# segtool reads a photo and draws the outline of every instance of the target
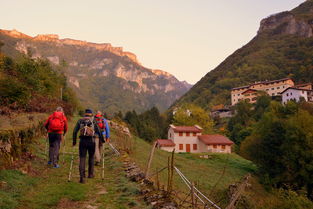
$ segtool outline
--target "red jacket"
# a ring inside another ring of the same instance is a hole
[[[61,133],[65,134],[67,132],[68,128],[68,124],[67,119],[64,114],[63,112],[54,112],[54,113],[50,115],[46,122],[45,121],[44,126],[48,131],[48,133],[54,133],[63,134]],[[54,132],[50,129],[50,125],[49,125],[53,119],[55,117],[61,118],[61,119],[63,122],[63,129],[62,131],[58,131]]]

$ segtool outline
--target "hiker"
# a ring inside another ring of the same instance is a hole
[[[94,117],[94,121],[96,122],[99,127],[101,132],[102,132],[103,137],[105,136],[106,139],[105,142],[109,142],[110,138],[110,129],[107,121],[103,116],[101,111],[97,111],[97,113]],[[95,141],[95,165],[100,165],[101,158],[102,154],[102,148],[103,144],[99,138],[99,136],[96,136]]]
[[[57,107],[55,112],[49,116],[49,117],[45,123],[44,122],[44,127],[46,128],[48,132],[49,144],[49,158],[48,165],[53,165],[54,168],[59,168],[58,159],[59,161],[59,151],[61,142],[63,139],[68,129],[68,126],[67,119],[64,114],[63,109],[62,107]]]
[[[78,131],[80,132],[80,136],[79,151],[80,162],[79,166],[80,178],[80,183],[84,183],[85,173],[86,159],[87,151],[88,153],[88,178],[93,178],[94,176],[94,165],[95,143],[95,136],[98,135],[102,143],[103,142],[104,142],[103,136],[97,124],[97,123],[94,122],[92,110],[90,109],[86,109],[85,112],[84,117],[78,120],[74,129],[73,134],[73,146],[77,145],[76,144],[77,135]]]

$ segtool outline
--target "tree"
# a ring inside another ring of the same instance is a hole
[[[276,102],[271,102],[271,104],[266,112],[253,128],[252,134],[243,141],[240,148],[242,154],[243,154],[253,161],[259,166],[259,170],[264,183],[277,187],[290,188],[296,190],[300,190],[306,187],[308,199],[313,200],[313,116],[307,110],[303,109],[298,104],[291,102],[284,106]]]
[[[193,104],[185,104],[177,110],[173,117],[173,121],[172,121],[174,125],[182,125],[189,126],[198,125],[202,127],[205,134],[206,133],[212,133],[213,131],[213,120],[210,118],[209,113],[200,107]]]

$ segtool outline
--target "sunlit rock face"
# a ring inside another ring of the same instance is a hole
[[[189,90],[193,86],[185,82],[179,81],[171,74],[162,70],[154,70],[146,68],[140,64],[135,54],[123,51],[123,47],[114,47],[109,43],[104,43],[98,44],[85,41],[69,39],[60,39],[58,35],[53,34],[39,35],[32,37],[16,31],[0,30],[0,38],[7,41],[7,45],[2,49],[9,54],[14,55],[13,50],[26,54],[35,59],[40,58],[48,59],[52,64],[61,66],[67,76],[67,80],[70,86],[75,90],[83,105],[107,110],[112,112],[119,111],[136,110],[140,112],[156,105],[162,111],[166,109],[177,99]]]

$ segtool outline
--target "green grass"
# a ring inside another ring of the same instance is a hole
[[[199,154],[181,153],[179,154],[175,154],[175,166],[180,169],[189,180],[198,184],[201,191],[215,201],[220,201],[222,198],[222,204],[226,204],[227,200],[226,195],[226,191],[230,184],[240,181],[246,174],[256,172],[256,166],[251,162],[242,158],[236,154],[227,154],[207,153],[204,154],[209,156],[209,159],[200,158],[200,155],[205,155],[203,154]],[[140,138],[134,138],[135,141],[133,153],[129,156],[144,170],[146,167],[149,154],[151,150],[151,145]],[[154,173],[156,170],[167,166],[168,157],[172,154],[171,153],[156,149],[152,163],[150,173]],[[187,187],[181,180],[179,176],[175,173],[174,178],[174,188],[178,190],[187,192]],[[166,185],[167,179],[167,172],[165,169],[160,176],[160,180],[163,185]]]
[[[36,172],[35,174],[27,175],[15,170],[4,170],[0,171],[0,182],[7,182],[0,189],[0,209],[11,209],[15,208],[20,209],[81,208],[85,208],[89,205],[96,206],[100,209],[124,209],[131,208],[138,209],[151,208],[144,203],[139,194],[140,189],[138,184],[129,181],[125,176],[121,159],[113,155],[112,151],[107,146],[105,150],[105,177],[103,181],[101,178],[101,167],[95,167],[95,179],[86,179],[86,184],[82,184],[78,183],[79,179],[78,165],[79,161],[78,152],[78,146],[72,147],[71,135],[74,124],[78,118],[74,118],[70,123],[69,135],[67,133],[65,151],[69,153],[74,152],[74,163],[72,181],[68,182],[68,178],[71,155],[69,154],[62,155],[63,148],[61,145],[60,164],[61,168],[54,169],[47,165],[47,159],[44,153],[46,139],[43,138],[35,140],[31,148],[38,158],[32,162],[32,167]]]
[[[38,179],[33,177],[31,177],[21,173],[20,171],[14,170],[1,170],[0,173],[0,208],[3,209],[9,209],[14,208],[18,206],[18,201],[20,201],[22,197],[22,194],[27,191],[28,187],[35,185]]]
[[[43,121],[44,120],[48,117],[48,115],[44,113],[21,113],[17,115],[15,114],[14,114],[9,117],[10,116],[3,116],[5,115],[0,116],[0,131],[7,130],[19,130],[27,128],[31,126],[31,125],[35,125],[39,122]]]

